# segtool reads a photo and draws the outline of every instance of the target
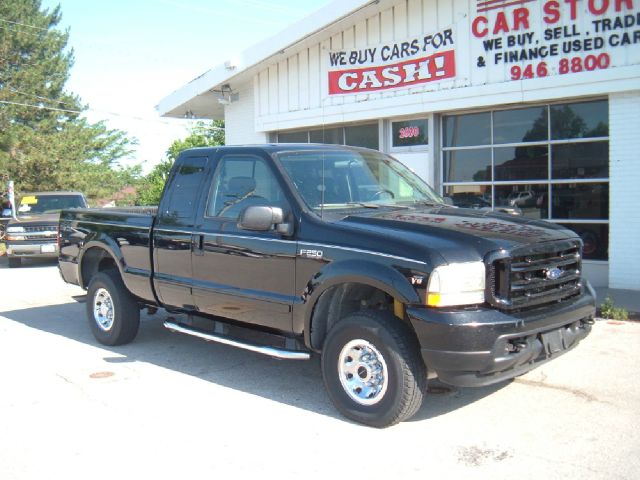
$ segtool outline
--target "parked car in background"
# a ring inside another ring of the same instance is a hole
[[[525,190],[527,191],[513,192],[508,198],[508,204],[511,206],[526,207],[535,206],[537,197],[533,191],[529,190]]]
[[[6,227],[5,241],[7,254],[10,268],[20,267],[22,258],[29,257],[45,257],[56,258],[58,254],[57,238],[59,214],[62,209],[83,208],[88,207],[84,194],[77,192],[40,192],[23,196],[18,204],[17,213],[17,220],[10,219]]]

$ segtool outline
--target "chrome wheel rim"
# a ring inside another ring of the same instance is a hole
[[[109,331],[113,325],[115,315],[113,301],[109,292],[103,288],[99,288],[94,295],[93,305],[94,319],[99,328],[104,331]]]
[[[343,389],[352,400],[361,405],[374,405],[383,399],[388,386],[388,371],[386,361],[378,349],[368,341],[361,339],[356,339],[347,343],[341,350],[338,361],[338,374]]]

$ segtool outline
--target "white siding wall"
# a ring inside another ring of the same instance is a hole
[[[254,124],[256,105],[256,100],[254,97],[254,90],[258,91],[253,84],[245,84],[238,88],[239,97],[239,101],[234,102],[229,105],[225,106],[225,140],[227,145],[248,144],[261,144],[267,142],[267,135],[263,132],[256,132]],[[260,79],[256,78],[254,83],[259,84]]]
[[[640,250],[638,246],[640,235],[640,153],[640,91],[611,95],[609,100],[610,118],[610,223],[609,256],[609,288],[640,289]]]
[[[368,18],[359,21],[351,27],[327,37],[320,42],[306,47],[285,59],[280,59],[264,69],[258,75],[259,81],[256,86],[260,100],[257,110],[257,128],[263,129],[261,119],[267,119],[270,129],[278,122],[277,117],[293,112],[308,111],[310,115],[296,126],[301,126],[322,123],[321,119],[317,120],[317,114],[323,115],[326,108],[347,106],[351,104],[380,99],[392,99],[398,96],[407,96],[414,91],[408,90],[386,91],[357,96],[336,96],[332,98],[326,98],[327,82],[327,56],[329,51],[357,47],[366,47],[388,41],[405,40],[410,36],[450,26],[454,20],[454,7],[450,0],[404,0]],[[466,12],[468,5],[467,0],[455,0]],[[291,124],[284,127],[291,128]]]
[[[366,17],[355,17],[352,25],[340,30],[329,27],[325,37],[316,42],[304,41],[284,54],[275,56],[255,75],[260,79],[256,86],[260,100],[256,110],[255,127],[257,131],[271,131],[376,119],[396,116],[438,112],[577,97],[608,94],[636,89],[640,58],[640,48],[610,49],[611,55],[627,55],[626,66],[569,75],[552,75],[528,80],[524,83],[510,80],[511,63],[506,62],[489,68],[475,68],[478,55],[486,55],[481,42],[471,35],[471,22],[477,13],[476,2],[469,0],[397,0],[378,3],[378,11]],[[452,27],[456,60],[456,78],[411,87],[348,95],[328,95],[329,52],[344,49],[371,47],[381,43],[398,42],[447,29]],[[579,2],[578,29],[589,31],[593,17],[586,13],[587,2]],[[560,2],[564,10],[561,23],[554,24],[555,29],[574,25],[569,16],[567,3]],[[531,19],[539,39],[545,26],[541,19]],[[638,4],[634,3],[634,12],[639,10]]]

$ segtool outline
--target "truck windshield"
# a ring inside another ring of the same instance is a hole
[[[79,195],[26,195],[21,200],[18,210],[18,214],[26,215],[52,213],[58,212],[63,209],[76,208],[81,208],[86,207],[86,203],[83,197]]]
[[[376,208],[383,206],[400,206],[419,203],[444,203],[442,198],[437,194],[419,177],[402,164],[390,157],[375,151],[330,150],[317,151],[301,151],[281,152],[276,156],[307,205],[314,210],[369,207]]]

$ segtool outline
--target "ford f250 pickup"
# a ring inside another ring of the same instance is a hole
[[[132,341],[138,332],[141,307],[184,313],[164,321],[167,329],[285,359],[307,359],[319,353],[325,387],[336,408],[347,417],[370,426],[385,427],[409,418],[419,409],[430,377],[457,386],[482,386],[513,378],[571,349],[590,332],[595,312],[595,294],[581,273],[581,238],[561,226],[519,216],[451,207],[420,178],[391,157],[372,150],[340,146],[285,144],[191,149],[180,154],[167,181],[159,207],[147,209],[66,210],[61,213],[59,267],[64,280],[88,289],[86,308],[91,329],[99,342],[112,346]]]

